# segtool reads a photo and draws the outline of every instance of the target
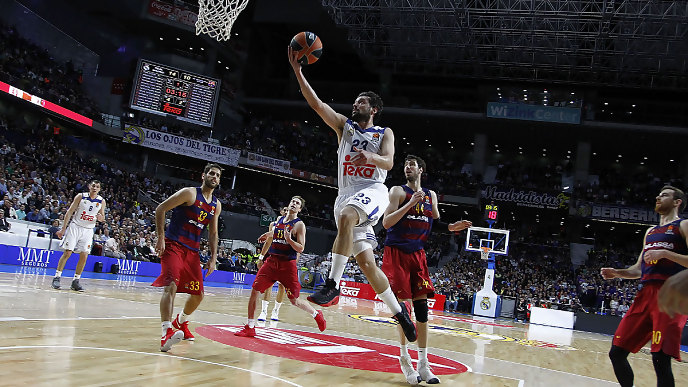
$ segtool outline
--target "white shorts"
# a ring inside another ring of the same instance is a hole
[[[60,247],[64,250],[69,250],[78,253],[86,252],[90,253],[93,241],[94,229],[81,227],[74,224],[69,224],[60,244]]]
[[[387,187],[383,184],[377,183],[357,190],[341,191],[335,200],[334,214],[337,228],[339,215],[346,206],[352,206],[359,212],[359,224],[354,228],[353,235],[353,242],[355,243],[359,241],[366,240],[371,244],[373,249],[377,246],[377,241],[373,228],[382,217],[389,203],[389,196]]]

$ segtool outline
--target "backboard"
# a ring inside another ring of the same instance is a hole
[[[509,235],[509,230],[495,229],[479,227],[469,227],[467,233],[465,251],[482,252],[481,247],[489,247],[492,253],[499,255],[508,255]]]

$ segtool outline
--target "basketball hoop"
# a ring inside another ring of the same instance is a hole
[[[489,255],[491,251],[492,250],[488,247],[480,247],[481,251],[480,252],[482,261],[483,260],[487,260],[489,259]]]
[[[226,41],[230,39],[232,26],[240,14],[246,7],[249,0],[199,0],[199,10],[198,19],[196,23],[196,35],[203,33],[207,34],[218,41]]]

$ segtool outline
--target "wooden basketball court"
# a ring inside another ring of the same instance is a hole
[[[232,333],[245,323],[249,289],[208,287],[201,308],[191,316],[191,327],[196,337],[195,342],[180,342],[167,353],[159,352],[159,302],[161,290],[136,277],[112,275],[113,280],[82,278],[85,293],[51,289],[52,270],[3,265],[0,280],[0,385],[93,386],[125,385],[160,386],[180,385],[209,386],[351,386],[355,385],[408,386],[398,367],[397,333],[381,303],[343,298],[339,305],[324,310],[328,326],[324,333],[319,332],[314,321],[302,311],[285,302],[280,312],[281,321],[261,324],[256,339],[237,338]],[[431,316],[430,344],[434,371],[446,386],[614,386],[616,382],[607,354],[611,336],[552,328],[530,326],[506,320],[477,319],[470,316],[434,312]],[[636,375],[635,386],[654,386],[656,382],[649,352],[643,351],[629,357]],[[688,368],[685,363],[673,362],[673,369],[678,386],[688,380]],[[186,295],[178,294],[175,313],[180,309]],[[64,272],[63,288],[68,288],[71,273]]]

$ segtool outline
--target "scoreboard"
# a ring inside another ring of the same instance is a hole
[[[161,115],[173,116],[184,121],[205,126],[212,127],[214,120],[220,89],[220,80],[142,59],[139,59],[130,102],[130,108]]]
[[[499,208],[498,205],[491,204],[487,204],[485,207],[484,214],[484,220],[488,222],[497,222],[498,220],[498,212]]]

